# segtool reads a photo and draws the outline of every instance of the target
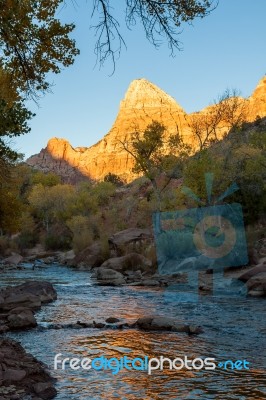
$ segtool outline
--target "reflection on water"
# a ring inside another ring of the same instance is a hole
[[[192,358],[201,357],[213,357],[218,361],[245,359],[250,362],[250,371],[225,371],[221,370],[211,371],[168,371],[154,371],[151,376],[144,371],[135,371],[122,370],[116,376],[110,371],[92,371],[52,370],[53,375],[58,377],[57,387],[59,392],[57,399],[64,400],[80,399],[84,400],[117,399],[201,399],[205,400],[218,399],[262,400],[266,398],[265,353],[266,344],[265,315],[266,301],[254,299],[245,300],[236,298],[230,301],[216,299],[212,302],[186,303],[179,303],[173,299],[165,296],[162,290],[127,287],[117,288],[94,286],[89,274],[84,272],[75,272],[64,267],[52,266],[46,269],[21,271],[14,273],[1,274],[1,285],[13,284],[26,279],[45,279],[55,283],[59,300],[44,307],[37,314],[39,324],[44,325],[48,322],[65,322],[86,321],[94,319],[103,320],[110,315],[127,320],[135,320],[137,317],[153,313],[175,317],[177,321],[201,325],[205,332],[198,337],[171,333],[150,333],[131,330],[95,330],[89,329],[75,330],[71,329],[34,331],[9,334],[17,339],[33,354],[43,361],[52,369],[55,354],[60,352],[65,357],[97,357],[103,355],[107,357],[121,357],[126,354],[130,358],[147,356],[152,357],[162,356],[171,358],[188,356]]]

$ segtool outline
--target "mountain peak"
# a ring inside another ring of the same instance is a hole
[[[169,95],[157,86],[148,80],[144,78],[140,78],[132,81],[129,86],[126,93],[124,98],[120,104],[120,109],[125,109],[129,108],[138,109],[154,107],[173,107],[178,108],[183,111],[174,98]]]
[[[28,164],[45,172],[52,171],[62,176],[65,182],[76,182],[85,178],[101,180],[110,172],[119,176],[129,183],[136,176],[132,171],[134,160],[123,148],[120,144],[131,139],[134,132],[143,132],[150,123],[154,120],[161,122],[167,128],[167,134],[173,134],[180,133],[185,143],[191,144],[195,147],[195,139],[190,127],[191,115],[185,113],[175,100],[157,86],[144,78],[132,80],[129,86],[124,98],[121,102],[119,111],[111,130],[101,140],[91,147],[79,147],[73,148],[66,139],[53,138],[49,141],[47,147],[38,154],[27,160]],[[251,97],[242,100],[251,108],[250,121],[254,121],[259,116],[266,117],[266,75],[259,82]],[[198,113],[207,113],[205,109]],[[222,128],[221,133],[225,133]]]

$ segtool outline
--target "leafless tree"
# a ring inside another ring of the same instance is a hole
[[[218,98],[214,103],[217,108],[217,112],[220,114],[220,118],[223,122],[225,126],[229,130],[233,130],[241,127],[243,123],[247,121],[248,116],[249,112],[249,107],[248,102],[243,99],[239,90],[235,89],[226,89],[224,93],[220,96]]]
[[[241,127],[243,122],[247,121],[249,110],[248,102],[240,96],[240,92],[235,89],[226,89],[224,93],[214,100],[213,105],[207,108],[206,110],[192,114],[190,121],[190,126],[192,134],[198,143],[199,151],[207,147],[212,143],[217,141],[222,138],[222,135]]]

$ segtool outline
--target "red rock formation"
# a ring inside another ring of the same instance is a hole
[[[128,182],[134,178],[132,171],[134,163],[132,157],[123,149],[121,142],[129,138],[132,133],[137,130],[143,131],[152,120],[158,120],[166,126],[169,133],[179,132],[187,143],[194,143],[189,126],[190,117],[173,98],[153,84],[145,79],[138,79],[131,82],[124,98],[121,102],[117,117],[110,131],[96,144],[88,148],[82,147],[74,148],[64,139],[53,138],[49,140],[47,147],[38,154],[31,157],[27,160],[28,164],[45,172],[52,171],[62,176],[65,181],[74,182],[85,177],[102,180],[106,174],[110,172],[118,175]],[[254,120],[257,115],[261,117],[266,116],[266,76],[260,82],[250,98],[243,101],[251,106],[251,114],[248,120]],[[212,107],[208,107],[200,112],[205,114]]]

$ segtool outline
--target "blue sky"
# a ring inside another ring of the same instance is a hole
[[[67,138],[73,146],[89,146],[95,143],[109,131],[118,112],[119,104],[132,80],[143,77],[154,83],[173,97],[188,112],[199,110],[207,105],[227,88],[238,88],[244,97],[249,96],[266,71],[266,25],[265,21],[266,9],[266,0],[221,0],[217,8],[208,17],[194,21],[193,26],[184,25],[180,39],[183,44],[183,51],[176,51],[175,57],[171,58],[166,42],[157,51],[146,39],[142,28],[139,24],[129,32],[122,26],[122,32],[127,45],[127,50],[123,50],[120,58],[117,62],[115,72],[111,77],[112,67],[108,61],[102,69],[95,65],[94,44],[95,38],[90,26],[90,8],[88,2],[78,1],[75,8],[69,0],[68,6],[61,9],[58,15],[63,22],[75,22],[76,28],[72,35],[76,40],[81,53],[73,66],[62,71],[59,75],[51,76],[50,80],[54,83],[53,92],[41,99],[38,108],[32,103],[27,104],[37,115],[30,123],[32,129],[29,134],[17,138],[13,146],[27,157],[40,151],[51,137]],[[122,16],[121,1],[120,7],[114,8],[114,12]],[[116,4],[115,0],[110,2]]]

